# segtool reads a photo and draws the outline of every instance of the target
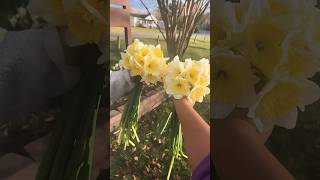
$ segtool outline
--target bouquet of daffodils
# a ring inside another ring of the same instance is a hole
[[[169,58],[165,58],[160,45],[154,46],[145,44],[136,39],[121,55],[120,66],[128,70],[131,76],[134,76],[136,82],[136,86],[132,91],[125,109],[122,115],[119,132],[119,143],[124,145],[124,149],[130,145],[135,146],[134,141],[140,142],[139,137],[137,132],[138,128],[139,110],[140,99],[142,91],[144,85],[162,85],[168,95],[172,96],[177,99],[184,97],[188,98],[192,104],[203,101],[203,97],[209,94],[210,72],[210,65],[208,59],[195,60],[187,59],[184,62],[180,60],[178,56],[174,57],[172,61],[168,62]],[[174,160],[181,156],[186,157],[183,152],[183,148],[181,126],[176,118],[175,110],[170,114],[168,119],[164,119],[165,125],[161,133],[162,134],[167,125],[170,124],[173,132],[170,136],[171,148],[172,159],[167,178],[169,179],[171,171],[173,166]],[[170,123],[167,122],[171,119]]]
[[[203,102],[203,97],[209,94],[210,90],[208,87],[210,83],[210,69],[209,60],[204,58],[198,61],[189,59],[187,59],[182,63],[177,55],[168,65],[167,71],[166,75],[164,79],[164,87],[167,93],[177,99],[179,99],[185,96],[189,99],[192,104],[196,102]]]
[[[222,0],[218,0],[213,3],[216,14],[213,23],[214,38],[213,60],[214,66],[213,75],[215,90],[213,116],[216,118],[224,118],[236,108],[244,108],[248,110],[247,116],[252,118],[258,130],[263,131],[271,130],[275,124],[276,125],[287,128],[294,128],[297,120],[298,108],[303,112],[306,105],[312,104],[320,98],[320,87],[310,80],[320,69],[320,27],[317,22],[320,17],[320,10],[315,7],[316,1],[308,1],[294,0],[289,2],[282,0],[241,0],[240,3],[233,3]]]

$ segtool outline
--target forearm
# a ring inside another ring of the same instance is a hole
[[[190,163],[193,169],[201,162],[201,160],[210,153],[210,127],[203,119],[193,108],[191,104],[187,99],[184,98],[179,100],[174,99],[175,108],[179,119],[181,123],[183,134],[185,147],[188,154],[189,159],[189,163]]]
[[[232,179],[245,180],[250,179],[271,180],[283,180],[294,179],[290,174],[265,146],[258,133],[254,127],[243,119],[231,118],[220,120],[215,120],[212,125],[213,130],[212,141],[213,142],[212,146],[213,158],[218,172],[221,179],[227,180]]]

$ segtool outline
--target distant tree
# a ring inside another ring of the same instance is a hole
[[[164,38],[166,41],[169,57],[173,58],[176,55],[183,56],[188,46],[191,37],[200,21],[202,17],[209,5],[209,0],[190,0],[184,1],[186,0],[157,0],[161,16],[164,23],[165,29],[165,34]]]
[[[153,16],[157,18],[157,20],[162,20],[161,15],[159,8],[155,9],[150,13],[153,15]]]
[[[198,28],[200,29],[209,31],[210,29],[210,13],[208,12],[206,13],[202,16],[202,17],[198,26],[199,26]]]

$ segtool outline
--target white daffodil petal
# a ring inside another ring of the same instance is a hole
[[[312,104],[318,100],[319,100],[320,96],[320,87],[312,81],[303,79],[304,80],[299,80],[298,82],[304,91],[304,97],[300,99],[298,106],[301,111],[304,111],[306,105]]]
[[[283,127],[289,129],[293,129],[296,125],[298,114],[297,108],[293,108],[290,112],[286,114],[281,118],[275,121],[275,124],[281,127]]]
[[[56,25],[64,25],[66,24],[66,20],[64,18],[55,16],[53,12],[52,7],[50,7],[49,2],[48,0],[30,0],[27,7],[31,15],[41,17],[43,18],[51,24]]]

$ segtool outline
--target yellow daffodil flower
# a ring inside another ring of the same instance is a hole
[[[132,57],[129,53],[121,53],[121,57],[120,64],[121,66],[127,69],[130,69],[131,68],[132,60],[133,62]]]
[[[200,64],[196,61],[190,59],[186,59],[185,62],[186,65],[185,70],[185,76],[186,80],[188,80],[192,85],[196,85],[200,79],[201,75],[202,68]]]
[[[270,20],[265,20],[263,21],[258,21],[249,25],[245,30],[243,34],[243,40],[237,48],[238,51],[242,54],[267,77],[271,79],[274,68],[280,61],[282,57],[283,53],[282,42],[286,36],[286,32],[285,32],[276,24]]]
[[[163,53],[160,46],[146,45],[137,39],[135,39],[133,43],[125,50],[125,53],[121,53],[122,58],[120,61],[120,65],[125,68],[129,70],[132,76],[140,76],[142,81],[149,85],[154,84],[162,80],[166,73],[167,66],[166,61],[169,59],[163,57]]]
[[[173,98],[179,99],[185,96],[187,96],[189,95],[191,86],[187,80],[183,78],[179,78],[180,77],[176,78],[169,78],[165,80],[167,80],[166,85],[166,91],[169,95],[173,95],[175,97]]]
[[[255,77],[252,72],[249,62],[245,60],[242,56],[231,54],[221,54],[214,55],[213,64],[213,72],[214,94],[214,101],[217,103],[228,103],[235,104],[248,107],[251,104],[246,104],[251,98],[255,96],[254,86],[255,82]]]
[[[281,79],[272,81],[261,91],[259,99],[255,105],[249,108],[248,116],[254,119],[258,129],[261,131],[266,131],[271,129],[274,125],[278,125],[287,128],[294,128],[296,123],[297,115],[297,108],[303,111],[306,105],[311,104],[319,99],[320,95],[320,88],[316,84],[311,81],[303,79]]]
[[[277,0],[268,0],[270,4],[271,10],[274,15],[279,15],[288,14],[289,12],[289,10],[288,3],[285,3],[281,1]]]
[[[237,17],[236,6],[238,6],[234,3],[228,2],[224,0],[217,0],[213,2],[213,10],[216,14],[213,18],[212,30],[213,32],[213,42],[214,46],[218,46],[222,47],[227,46],[234,41],[234,35],[238,33],[240,29],[241,25],[241,20],[239,21]],[[240,14],[240,8],[238,8],[238,9]]]
[[[156,76],[151,74],[145,73],[142,77],[141,82],[144,82],[148,85],[153,84],[155,84],[162,79],[159,78],[159,76]]]
[[[296,78],[309,78],[313,76],[314,74],[320,70],[320,61],[317,60],[317,53],[314,53],[311,47],[314,46],[307,39],[305,28],[301,28],[301,30],[296,32],[289,36],[289,37],[285,42],[284,59],[285,61],[281,63],[276,71],[281,74],[286,73],[288,73],[291,77]]]
[[[210,76],[208,75],[203,74],[205,75],[201,75],[199,81],[198,80],[198,85],[203,86],[208,86],[210,83]]]
[[[168,64],[167,73],[171,78],[175,78],[179,76],[182,76],[185,70],[184,65],[184,63],[180,61],[178,56],[174,57],[173,61]]]
[[[105,25],[106,26],[105,22],[100,19],[90,12],[84,6],[79,3],[79,4],[70,9],[70,10],[66,15],[68,22],[68,28],[70,32],[74,33],[76,37],[80,39],[80,41],[92,43],[98,43],[103,40],[103,36],[106,31]],[[94,8],[102,15],[106,15],[105,14],[106,1],[100,0],[87,0],[88,3]]]
[[[310,55],[306,54],[304,56],[304,52],[299,51],[299,49],[289,49],[288,52],[287,63],[284,64],[279,67],[278,72],[282,73],[284,72],[288,72],[291,77],[296,78],[309,78],[313,76],[314,74],[320,70],[320,62],[312,58]]]
[[[158,45],[154,48],[153,49],[152,53],[157,57],[160,58],[164,58],[164,55],[160,45]]]
[[[144,64],[144,72],[150,74],[157,76],[161,76],[161,75],[165,61],[163,58],[159,58],[155,56],[153,56],[149,58],[146,58],[146,62]]]
[[[191,91],[189,96],[188,97],[189,100],[194,104],[196,102],[200,102],[200,104],[203,100],[204,96],[208,95],[210,93],[210,89],[208,87],[202,86],[195,86]]]
[[[139,53],[140,49],[145,45],[137,39],[135,39],[127,48],[125,51],[131,53],[129,54],[135,55],[138,51]]]

